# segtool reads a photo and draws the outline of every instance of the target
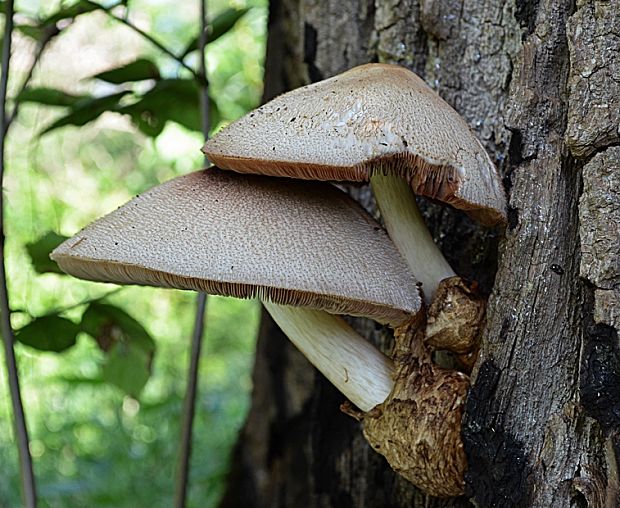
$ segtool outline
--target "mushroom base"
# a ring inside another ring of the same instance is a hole
[[[442,369],[432,363],[429,349],[424,346],[421,333],[410,327],[401,327],[395,331],[395,350],[393,359],[395,366],[395,386],[386,400],[366,413],[357,412],[348,407],[342,408],[345,412],[363,422],[363,433],[370,445],[385,457],[393,469],[429,495],[440,497],[458,496],[464,494],[464,476],[467,466],[461,435],[461,421],[470,379],[460,372]]]
[[[486,301],[478,293],[476,283],[469,284],[459,277],[456,276],[441,280],[435,296],[427,312],[427,324],[425,334],[425,341],[432,349],[445,350],[457,353],[465,360],[473,354],[474,362],[479,348],[481,332],[485,319]]]

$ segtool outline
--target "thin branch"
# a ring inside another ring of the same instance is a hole
[[[200,33],[198,47],[199,60],[198,77],[200,88],[201,120],[204,138],[206,141],[209,137],[210,125],[209,95],[206,65],[206,48],[208,41],[206,0],[200,0],[201,12],[201,20]]]
[[[42,55],[50,41],[55,37],[60,34],[62,30],[55,25],[50,25],[46,30],[43,37],[39,42],[32,62],[20,87],[16,99],[25,90],[33,76],[34,70],[40,60]],[[17,99],[11,112],[7,117],[5,125],[5,131],[7,131],[14,120],[17,117],[21,103]]]
[[[199,75],[191,66],[186,63],[182,57],[178,56],[165,46],[162,44],[149,34],[141,29],[127,18],[118,16],[111,11],[112,7],[108,8],[104,8],[103,11],[112,19],[116,20],[116,21],[125,25],[143,37],[156,47],[162,52],[170,57],[191,73],[198,80],[202,83],[202,81]]]
[[[207,299],[205,293],[199,293],[197,300],[196,316],[192,338],[187,386],[184,402],[181,429],[179,460],[177,470],[175,500],[174,508],[182,508],[186,506],[191,455],[193,422],[195,411],[199,362],[201,350]]]
[[[5,159],[5,143],[7,130],[3,127],[0,136],[0,307],[1,311],[0,324],[4,346],[8,380],[13,409],[15,432],[19,454],[24,505],[29,508],[36,508],[36,488],[31,455],[29,449],[29,441],[24,411],[20,393],[19,380],[14,349],[14,335],[10,320],[10,310],[6,277],[5,254],[4,207],[4,198],[2,190],[4,181]],[[6,104],[13,25],[14,4],[13,0],[6,0],[5,5],[5,18],[4,39],[2,51],[2,73],[0,81],[0,126],[6,126]]]
[[[198,371],[204,326],[207,297],[206,293],[199,293],[197,300],[197,307],[193,333],[188,378],[188,383],[184,402],[183,419],[181,433],[181,445],[177,475],[175,502],[175,508],[182,508],[186,506],[192,444],[191,442],[196,400],[198,377]],[[200,6],[200,21],[199,55],[200,55],[197,79],[199,85],[201,118],[204,138],[208,138],[210,126],[208,89],[205,58],[205,50],[207,43],[207,13],[206,0],[199,0]]]
[[[57,307],[43,314],[36,316],[34,316],[27,311],[22,311],[34,319],[62,314],[75,309],[79,307],[93,303],[118,293],[126,288],[120,287],[109,291],[95,298],[88,298],[68,305],[63,307]]]

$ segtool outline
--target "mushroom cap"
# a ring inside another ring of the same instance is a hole
[[[343,192],[328,183],[275,179],[262,176],[238,175],[211,168],[174,179],[152,189],[90,225],[55,249],[51,255],[63,271],[80,278],[96,281],[159,286],[203,291],[212,294],[248,298],[257,296],[279,304],[310,307],[334,313],[367,316],[391,325],[406,322],[420,310],[421,302],[417,282],[383,229],[356,203]]]
[[[367,181],[374,172],[394,173],[407,179],[416,193],[461,209],[484,224],[492,225],[506,221],[506,199],[498,173],[488,154],[462,117],[420,78],[408,69],[396,65],[365,64],[339,75],[286,93],[265,104],[222,130],[205,144],[203,151],[213,163],[223,168],[243,172],[308,179],[344,181]]]

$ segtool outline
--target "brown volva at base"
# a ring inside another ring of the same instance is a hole
[[[384,456],[393,469],[429,495],[440,497],[461,496],[464,491],[464,475],[467,465],[461,437],[461,420],[470,379],[464,374],[456,371],[443,369],[432,363],[430,350],[423,344],[423,327],[404,326],[395,330],[395,348],[393,358],[395,366],[395,387],[385,401],[366,413],[358,411],[349,406],[342,407],[343,411],[363,422],[363,434],[373,448]]]
[[[425,343],[435,350],[445,350],[464,355],[478,351],[481,332],[485,320],[486,301],[478,294],[476,284],[469,284],[459,277],[455,276],[442,280],[439,285],[435,296],[427,312],[427,323],[425,335]]]

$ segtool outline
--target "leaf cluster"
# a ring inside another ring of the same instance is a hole
[[[29,75],[15,99],[14,117],[22,103],[33,103],[63,109],[63,114],[38,134],[43,135],[66,126],[83,126],[107,112],[128,115],[134,125],[147,136],[156,137],[161,133],[167,122],[175,122],[192,131],[201,131],[199,100],[200,85],[206,78],[193,71],[186,77],[166,77],[154,60],[142,56],[132,61],[96,74],[87,79],[93,82],[105,82],[113,91],[104,95],[72,94],[60,89],[41,86],[28,86]],[[122,309],[99,299],[81,302],[85,310],[79,322],[75,322],[66,316],[68,309],[58,309],[42,316],[30,316],[30,322],[17,331],[15,340],[38,350],[57,353],[65,352],[75,345],[80,333],[90,336],[105,354],[105,359],[101,367],[101,380],[117,386],[130,396],[138,397],[150,376],[155,346],[153,339],[139,322]],[[115,9],[126,5],[126,0],[107,6],[88,0],[80,0],[44,17],[26,18],[15,26],[23,34],[38,42],[41,54],[46,44],[69,26],[77,17],[102,10],[112,18],[133,27],[127,20],[116,16]],[[50,252],[67,238],[50,231],[34,242],[27,245],[26,249],[35,270],[41,274],[62,272],[49,257]],[[207,38],[210,44],[229,32],[248,10],[228,8],[218,15],[207,26]],[[149,35],[133,28],[175,60],[185,69],[191,69],[185,60],[198,49],[199,33],[192,37],[178,56],[157,42]],[[216,103],[210,97],[210,116],[212,125],[218,125],[219,116]],[[0,1],[0,13],[4,8],[4,2]]]
[[[133,61],[94,75],[90,79],[105,82],[118,89],[106,95],[75,95],[56,88],[36,87],[24,87],[15,99],[18,104],[27,102],[65,108],[64,114],[42,130],[40,136],[67,125],[82,126],[95,120],[105,112],[111,112],[128,115],[135,126],[146,135],[152,137],[159,135],[169,121],[179,123],[189,130],[201,131],[201,122],[199,116],[199,84],[204,77],[195,72],[189,77],[168,78],[163,76],[156,63],[144,56]],[[112,9],[122,3],[106,8],[95,2],[81,0],[69,7],[65,7],[47,18],[26,24],[21,24],[16,27],[25,34],[41,42],[52,33],[60,33],[59,22],[101,9],[116,19],[121,19],[112,14]],[[207,37],[210,44],[229,32],[248,10],[228,8],[218,15],[207,26]],[[199,35],[195,35],[188,43],[182,53],[174,58],[185,67],[189,67],[185,61],[190,54],[197,50]],[[218,125],[220,118],[216,101],[210,98],[210,125]],[[134,86],[141,82],[148,86]],[[173,55],[172,51],[166,50],[166,54]]]
[[[105,302],[100,298],[80,303],[86,308],[78,324],[63,316],[68,309],[60,309],[39,317],[33,317],[31,322],[16,331],[16,340],[37,350],[58,353],[65,351],[76,344],[78,333],[84,333],[91,337],[105,354],[105,359],[101,371],[102,380],[118,387],[131,396],[137,398],[148,380],[151,372],[151,366],[155,349],[155,342],[143,325],[121,308]],[[34,268],[39,273],[53,273],[62,274],[56,263],[49,259],[49,253],[67,238],[49,231],[37,241],[29,244],[26,247]]]

